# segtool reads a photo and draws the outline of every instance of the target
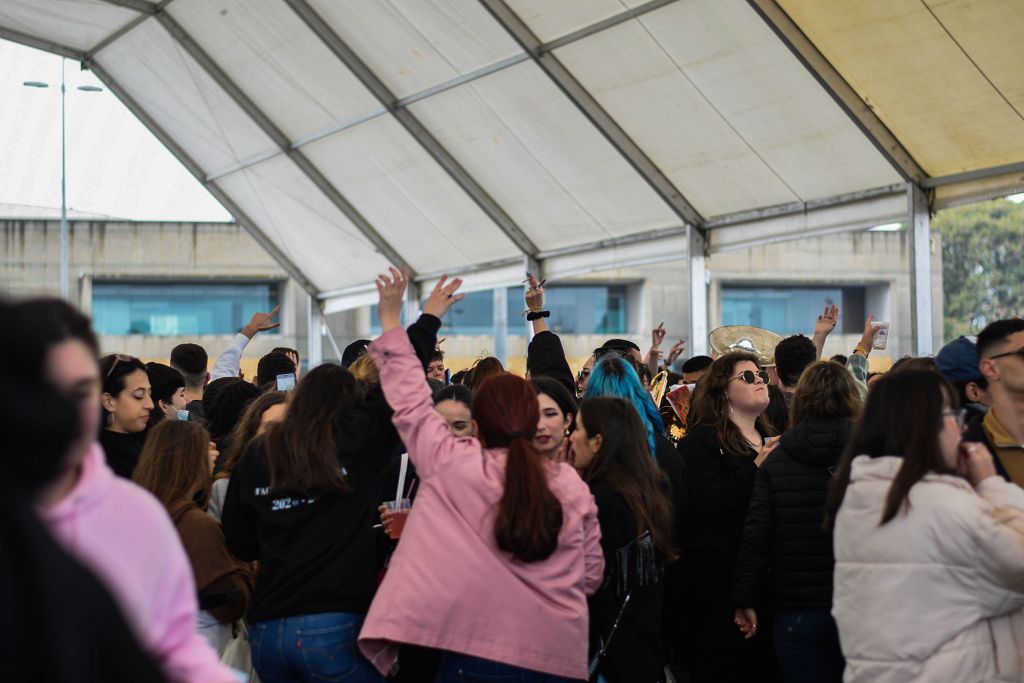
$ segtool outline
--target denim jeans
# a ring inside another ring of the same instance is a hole
[[[442,657],[439,671],[434,683],[572,683],[573,679],[533,671],[498,662],[456,653],[446,652]]]
[[[357,649],[356,640],[364,619],[362,615],[346,613],[325,613],[291,617],[254,623],[250,630],[253,665],[263,683],[311,683],[318,682],[381,683],[385,680]]]
[[[778,611],[774,620],[774,641],[777,659],[782,670],[785,683],[841,683],[845,663],[841,652],[836,624],[828,608],[804,608]]]

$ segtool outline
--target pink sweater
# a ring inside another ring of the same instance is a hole
[[[63,547],[95,573],[114,597],[142,645],[162,667],[173,683],[227,683],[236,680],[231,670],[220,663],[218,657],[196,630],[197,610],[196,584],[180,539],[163,506],[145,490],[128,481],[116,477],[107,465],[102,448],[95,443],[84,462],[81,478],[66,498],[52,508],[40,510],[40,514]]]
[[[384,392],[394,411],[393,420],[420,478],[420,490],[387,573],[368,614],[359,638],[360,649],[385,674],[396,659],[397,643],[408,643],[457,652],[546,673],[579,679],[587,676],[588,618],[586,596],[594,593],[602,581],[604,567],[596,505],[588,488],[573,469],[564,463],[550,463],[549,486],[562,504],[564,521],[555,553],[543,562],[523,563],[497,548],[493,527],[505,480],[506,449],[484,449],[477,439],[452,437],[444,420],[434,409],[421,365],[404,330],[398,328],[383,335],[368,348],[379,370]]]

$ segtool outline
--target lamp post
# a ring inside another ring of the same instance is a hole
[[[66,59],[62,57],[61,66],[61,83],[60,87],[61,103],[61,232],[60,281],[60,292],[63,299],[68,300],[68,232],[66,198],[66,146],[65,103],[66,94],[65,81],[65,65]],[[49,88],[49,83],[38,81],[26,81],[22,84],[27,87],[38,88]],[[83,92],[101,92],[102,88],[95,86],[86,85],[76,88]]]

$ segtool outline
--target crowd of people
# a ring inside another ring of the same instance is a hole
[[[408,276],[394,269],[378,278],[380,337],[350,343],[340,361],[302,370],[298,351],[280,347],[261,358],[253,382],[240,377],[240,360],[251,338],[275,327],[275,311],[257,314],[213,362],[197,344],[178,345],[164,364],[101,352],[89,318],[61,300],[0,301],[3,387],[0,434],[7,465],[0,505],[0,585],[5,681],[166,681],[170,683],[456,681],[655,683],[1024,681],[1024,323],[1021,319],[995,320],[974,339],[960,337],[932,357],[900,359],[887,373],[869,373],[868,357],[879,329],[868,316],[860,341],[848,356],[821,359],[840,312],[834,305],[772,350],[773,364],[745,351],[685,358],[682,339],[664,352],[665,328],[659,324],[646,353],[630,340],[609,339],[574,373],[557,334],[548,329],[543,284],[530,275],[525,304],[533,329],[525,378],[507,372],[496,357],[451,374],[436,338],[444,315],[460,298],[460,279],[441,278],[410,327],[400,323]],[[687,388],[689,408],[679,415],[657,385]]]

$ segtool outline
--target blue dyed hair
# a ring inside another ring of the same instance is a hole
[[[594,366],[583,398],[602,397],[616,397],[624,399],[634,406],[646,428],[651,456],[655,455],[655,434],[665,432],[664,424],[651,396],[644,388],[634,367],[625,359],[617,355],[610,355],[603,358]]]

